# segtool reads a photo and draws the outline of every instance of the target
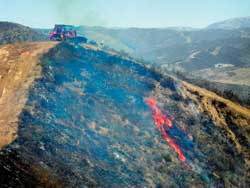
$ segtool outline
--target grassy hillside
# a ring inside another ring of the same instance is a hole
[[[42,34],[39,32],[35,31],[35,30],[25,26],[19,24],[8,22],[0,22],[0,44],[4,44],[17,42],[32,41],[39,41],[48,40],[47,36]]]

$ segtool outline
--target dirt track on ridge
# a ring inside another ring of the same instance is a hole
[[[26,100],[27,93],[29,88],[32,84],[35,79],[39,77],[41,69],[39,63],[39,59],[40,55],[44,53],[57,44],[58,43],[52,42],[36,42],[32,43],[20,43],[5,45],[0,46],[0,149],[6,145],[10,143],[17,137],[18,123],[18,116],[22,110],[25,104]]]

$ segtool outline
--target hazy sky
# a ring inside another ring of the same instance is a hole
[[[62,23],[80,25],[94,25],[116,27],[159,27],[180,26],[203,27],[211,23],[234,17],[239,17],[250,16],[250,0],[0,0],[0,21],[11,21],[34,27],[51,27],[56,23]]]

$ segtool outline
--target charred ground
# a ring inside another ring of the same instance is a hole
[[[30,86],[26,96],[26,103],[19,114],[17,123],[18,127],[17,138],[13,143],[3,149],[0,154],[1,170],[1,187],[30,187],[152,187],[243,187],[249,184],[249,128],[250,121],[249,110],[193,85],[183,82],[129,59],[88,46],[73,46],[65,43],[61,43],[52,48],[40,58],[40,63],[36,65],[41,68],[40,76],[35,78]],[[163,111],[175,117],[173,131],[167,130],[176,143],[181,147],[187,159],[186,164],[178,160],[178,156],[169,146],[155,127],[150,108],[145,104],[145,97],[152,97],[156,99],[158,107]],[[188,139],[188,134],[192,135],[192,140]]]

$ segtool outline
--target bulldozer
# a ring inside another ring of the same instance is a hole
[[[61,25],[56,24],[54,27],[54,28],[49,34],[49,36],[50,40],[55,41],[65,41],[77,43],[86,43],[88,39],[82,36],[77,36],[77,32],[76,31],[72,25],[67,25],[59,24]]]

